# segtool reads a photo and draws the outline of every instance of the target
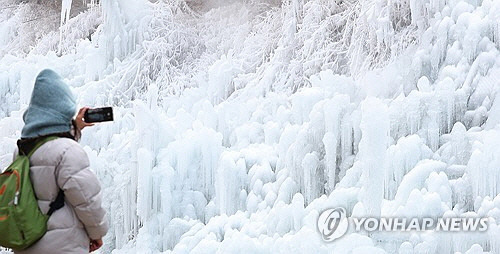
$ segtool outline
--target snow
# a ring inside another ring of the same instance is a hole
[[[100,124],[85,130],[81,142],[102,185],[111,227],[101,253],[389,253],[500,253],[500,219],[499,124],[500,102],[498,98],[500,70],[500,2],[488,0],[372,1],[273,1],[260,0],[242,1],[85,1],[62,0],[57,4],[1,0],[0,24],[0,168],[8,166],[23,124],[21,115],[28,104],[35,76],[44,68],[53,68],[70,84],[81,106],[114,106],[116,122]],[[490,229],[484,234],[469,232],[446,234],[441,232],[377,233],[350,232],[332,243],[323,243],[316,229],[316,221],[321,210],[343,206],[349,215],[414,216],[487,216],[490,220]],[[30,16],[37,22],[24,22]]]

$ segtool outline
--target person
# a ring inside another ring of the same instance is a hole
[[[103,244],[102,237],[107,233],[108,227],[104,210],[101,204],[101,187],[96,175],[89,169],[89,158],[78,142],[82,128],[93,125],[83,122],[83,116],[87,108],[82,108],[73,121],[76,110],[76,101],[68,85],[53,70],[44,70],[37,76],[29,105],[23,116],[24,124],[21,134],[21,138],[17,143],[18,147],[14,155],[14,159],[20,152],[27,155],[40,139],[50,136],[57,136],[58,138],[47,142],[35,151],[30,160],[30,175],[39,207],[44,214],[48,213],[50,203],[57,199],[58,194],[64,194],[64,206],[52,213],[47,223],[47,232],[41,239],[27,249],[15,252],[16,254],[73,253],[88,253],[99,249]]]

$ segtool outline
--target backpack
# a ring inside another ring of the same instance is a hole
[[[52,140],[57,139],[57,137],[47,137],[38,141],[30,152],[26,155],[20,151],[18,156],[0,176],[0,233],[0,246],[6,247],[15,250],[22,250],[27,248],[43,237],[47,230],[47,222],[50,215],[58,209],[64,206],[64,193],[60,190],[56,200],[50,204],[50,209],[47,215],[43,214],[39,208],[30,177],[30,164],[29,159],[34,152],[45,143]]]

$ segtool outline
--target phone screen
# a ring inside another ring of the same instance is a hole
[[[84,121],[88,123],[101,122],[109,121],[113,121],[113,111],[111,107],[104,107],[102,108],[88,109],[85,114],[84,117]]]

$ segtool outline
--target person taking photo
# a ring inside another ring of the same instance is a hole
[[[58,74],[51,70],[42,70],[36,79],[29,106],[23,116],[24,124],[21,134],[21,138],[17,143],[18,148],[14,154],[14,159],[20,154],[28,154],[39,141],[47,137],[58,137],[45,143],[35,150],[29,159],[30,165],[30,177],[41,213],[47,214],[55,200],[61,200],[61,207],[51,213],[47,223],[47,231],[42,238],[26,249],[14,252],[18,254],[27,254],[88,253],[99,249],[103,244],[102,237],[108,232],[108,225],[106,219],[106,213],[101,204],[102,200],[100,183],[95,174],[90,170],[88,156],[78,142],[82,128],[94,125],[83,121],[84,114],[88,108],[80,109],[75,119],[76,109],[76,101],[69,87]]]

